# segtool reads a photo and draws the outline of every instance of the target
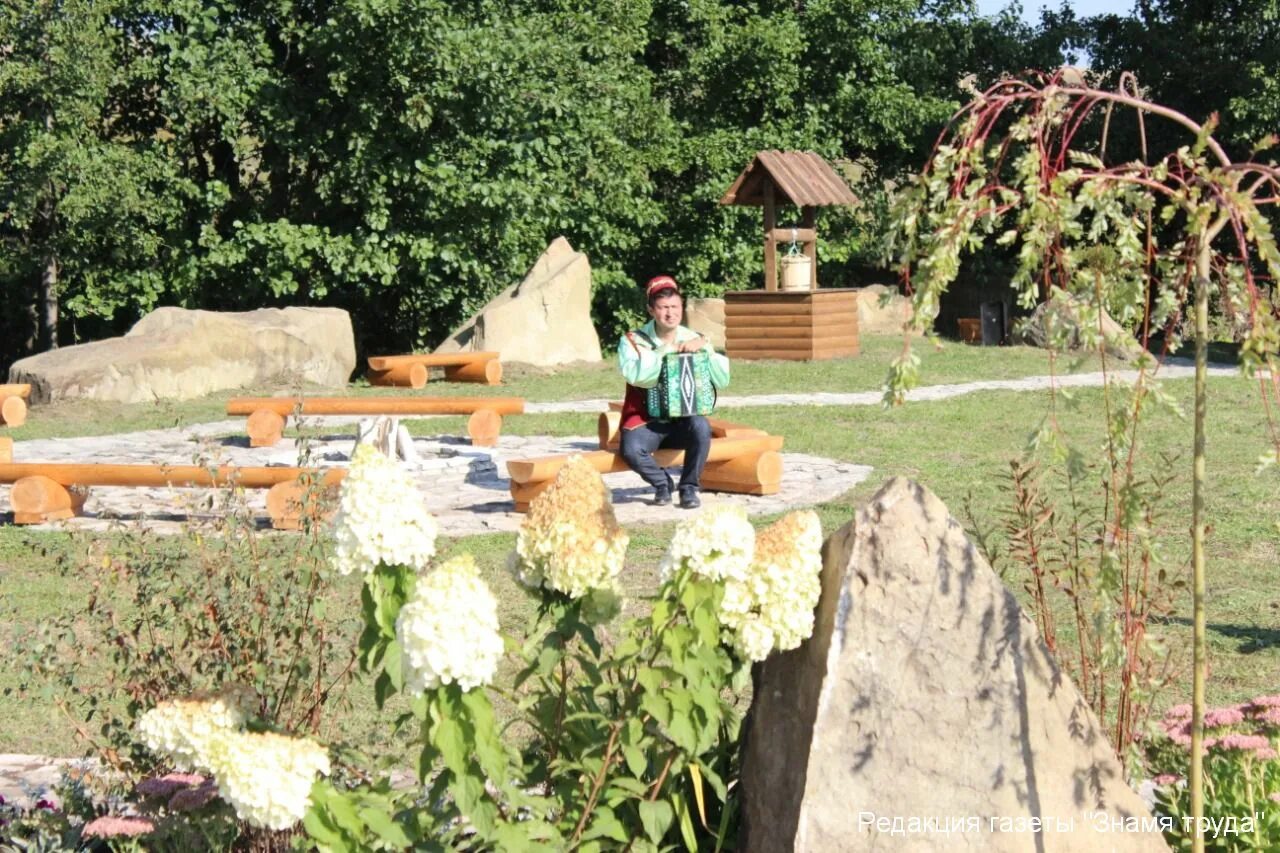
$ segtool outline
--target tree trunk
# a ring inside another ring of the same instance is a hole
[[[58,345],[58,322],[59,316],[58,293],[58,277],[59,267],[56,253],[51,251],[45,259],[41,279],[40,301],[41,331],[47,349],[56,349]]]
[[[1194,824],[1193,853],[1204,853],[1204,802],[1203,757],[1205,689],[1207,666],[1205,643],[1206,624],[1205,607],[1205,560],[1204,549],[1205,527],[1205,488],[1206,454],[1205,421],[1207,405],[1208,294],[1211,258],[1208,237],[1204,235],[1198,256],[1194,296],[1195,342],[1193,493],[1192,561],[1193,579],[1193,668],[1192,737],[1188,785],[1191,796],[1191,814]]]

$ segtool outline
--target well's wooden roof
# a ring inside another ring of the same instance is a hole
[[[764,202],[764,188],[766,179],[772,179],[775,189],[775,202],[781,204],[789,203],[801,207],[856,204],[857,199],[848,186],[824,159],[811,152],[765,150],[757,153],[751,164],[740,174],[720,202],[726,205],[747,205],[762,206]]]

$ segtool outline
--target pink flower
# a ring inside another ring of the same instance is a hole
[[[1280,803],[1280,792],[1274,792],[1268,795],[1269,799],[1275,802]]]
[[[1268,695],[1254,698],[1248,704],[1257,707],[1280,708],[1280,695]]]
[[[155,827],[151,821],[143,818],[105,816],[96,819],[85,826],[82,834],[86,837],[110,838],[115,837],[135,837],[145,835],[153,831]]]
[[[1190,720],[1192,716],[1192,706],[1189,704],[1180,704],[1172,707],[1165,712],[1164,719],[1168,723],[1172,723],[1181,722],[1185,720]]]
[[[205,777],[197,774],[170,773],[161,777],[145,779],[136,786],[136,792],[145,797],[168,798],[181,789],[199,786],[205,782]]]
[[[1277,751],[1273,748],[1269,747],[1265,747],[1256,749],[1254,754],[1257,759],[1264,760],[1272,760],[1278,757]]]
[[[1272,748],[1269,739],[1261,735],[1229,734],[1219,739],[1205,739],[1208,747],[1210,740],[1216,741],[1214,745],[1223,750],[1229,750],[1252,751]]]
[[[1216,728],[1240,724],[1244,719],[1244,714],[1241,707],[1214,709],[1207,711],[1204,716],[1204,724],[1206,728]]]
[[[1156,775],[1153,781],[1158,786],[1163,786],[1172,785],[1182,780],[1183,777],[1179,775],[1170,773]]]
[[[219,794],[216,785],[212,781],[208,781],[198,787],[181,789],[174,794],[168,804],[169,808],[175,811],[194,811],[204,807]]]
[[[1170,727],[1166,729],[1166,733],[1173,742],[1182,746],[1189,746],[1191,743],[1191,722],[1188,720],[1179,724]]]

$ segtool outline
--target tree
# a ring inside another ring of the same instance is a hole
[[[0,273],[7,281],[0,282],[14,303],[28,306],[32,320],[23,349],[58,346],[60,309],[70,303],[75,314],[102,311],[122,301],[152,302],[163,285],[152,262],[178,209],[174,200],[174,176],[149,139],[121,134],[116,126],[120,117],[117,102],[129,69],[121,64],[128,50],[112,21],[119,4],[76,0],[38,0],[32,3],[6,4],[0,12],[0,44],[5,55],[0,70]]]
[[[1150,99],[1190,116],[1220,115],[1218,134],[1233,157],[1247,156],[1250,145],[1280,125],[1280,85],[1275,76],[1280,64],[1280,10],[1274,0],[1232,0],[1226,3],[1206,3],[1195,0],[1139,0],[1132,16],[1104,15],[1089,19],[1091,67],[1116,79],[1121,72],[1133,72]],[[1159,146],[1169,128],[1156,127],[1152,145]]]
[[[1174,342],[1185,332],[1184,310],[1190,309],[1196,359],[1191,532],[1194,666],[1189,783],[1196,850],[1204,850],[1202,748],[1205,679],[1205,500],[1208,321],[1210,290],[1216,291],[1224,310],[1242,322],[1242,369],[1251,376],[1264,368],[1271,381],[1261,386],[1269,404],[1280,403],[1280,312],[1263,283],[1280,279],[1280,254],[1264,211],[1280,202],[1280,169],[1272,163],[1234,162],[1214,135],[1214,120],[1199,124],[1178,111],[1131,94],[1131,80],[1114,92],[1066,81],[1061,72],[1050,79],[1004,81],[976,97],[952,122],[922,174],[907,191],[899,215],[899,257],[913,286],[914,325],[923,328],[936,316],[939,298],[958,272],[961,254],[979,248],[989,237],[1018,248],[1019,266],[1013,283],[1028,308],[1052,291],[1065,291],[1084,304],[1082,327],[1105,349],[1101,319],[1107,312],[1147,339],[1151,330],[1162,327]],[[1107,533],[1100,538],[1101,564],[1117,570],[1124,545],[1144,535],[1132,515],[1135,501],[1132,459],[1137,447],[1135,427],[1149,399],[1159,395],[1149,382],[1154,362],[1144,355],[1129,404],[1118,411],[1108,408],[1105,454]],[[1112,122],[1129,115],[1156,117],[1181,132],[1187,143],[1152,163],[1136,160],[1108,162],[1084,149],[1078,137],[1093,112],[1105,113]],[[898,399],[916,377],[909,336],[904,354],[895,363],[887,386],[890,399]],[[1266,462],[1280,463],[1280,438],[1272,422]],[[1122,635],[1129,636],[1127,607],[1115,615]]]

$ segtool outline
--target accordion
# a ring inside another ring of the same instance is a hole
[[[650,418],[667,419],[712,414],[716,400],[716,391],[711,381],[710,366],[710,355],[704,351],[690,353],[669,353],[664,356],[658,382],[647,392],[647,412]]]

